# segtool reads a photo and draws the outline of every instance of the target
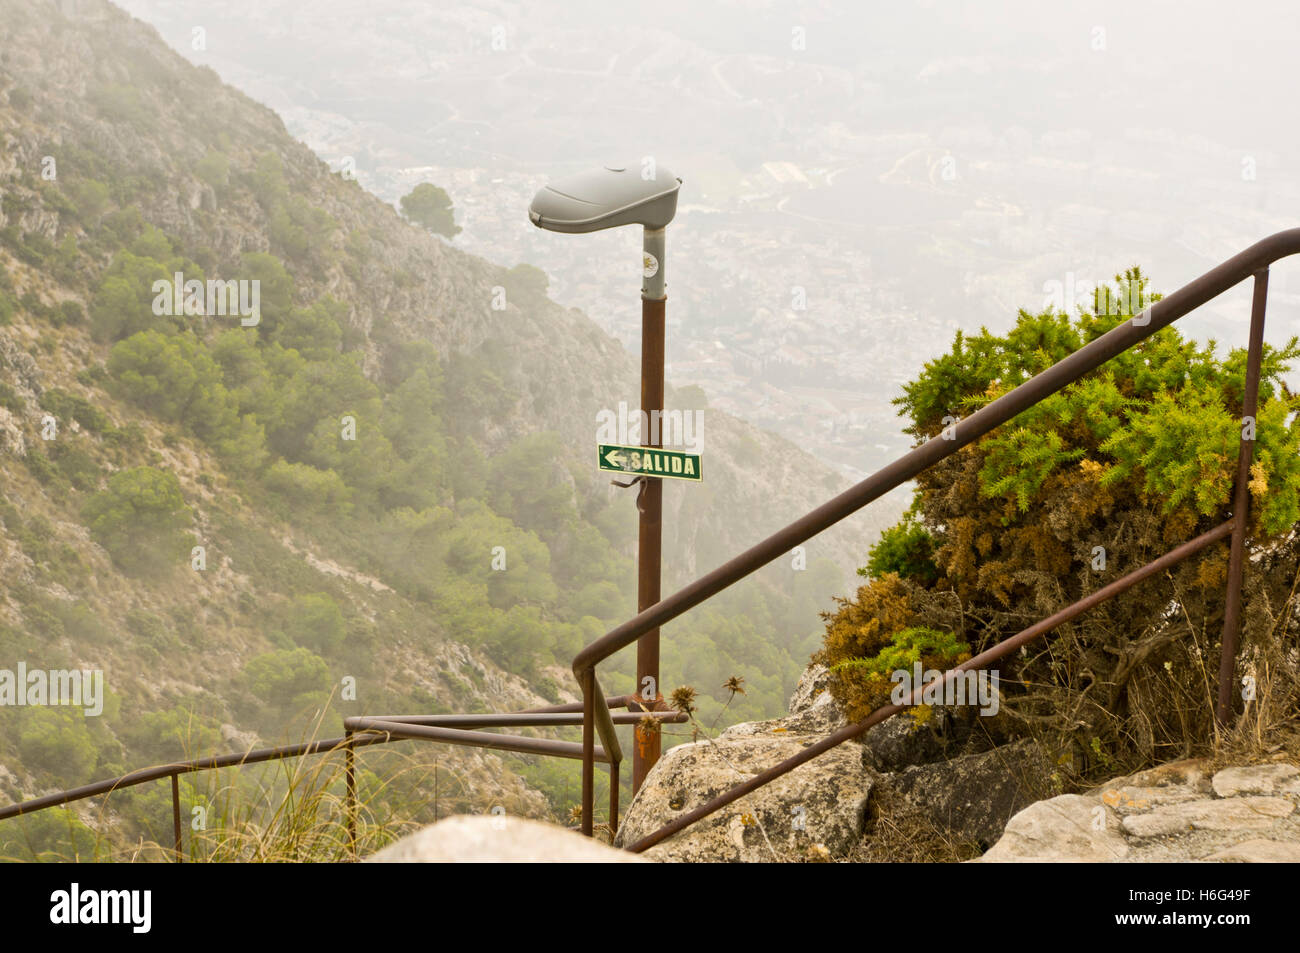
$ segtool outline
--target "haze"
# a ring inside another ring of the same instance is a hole
[[[529,261],[549,272],[553,298],[583,310],[634,350],[639,346],[639,233],[631,228],[575,238],[539,232],[525,218],[529,198],[546,179],[604,163],[652,156],[683,178],[682,205],[668,238],[669,381],[701,384],[714,404],[785,435],[853,476],[876,470],[910,445],[889,402],[926,360],[949,347],[955,328],[1006,330],[1019,308],[1041,310],[1054,281],[1065,291],[1140,263],[1158,290],[1169,292],[1256,240],[1297,223],[1296,17],[1287,4],[1086,3],[1048,12],[1038,3],[761,3],[440,2],[311,0],[119,0],[185,55],[281,113],[290,129],[336,168],[351,167],[363,185],[393,203],[422,180],[446,187],[463,230],[454,243],[505,265]],[[1179,323],[1183,333],[1245,345],[1249,284]],[[1296,265],[1283,262],[1271,280],[1268,341],[1282,342],[1297,326]]]

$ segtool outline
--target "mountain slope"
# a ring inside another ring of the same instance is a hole
[[[81,2],[72,20],[47,7],[0,0],[0,326],[0,665],[101,668],[114,700],[101,718],[78,720],[64,711],[6,710],[0,791],[12,799],[193,750],[330,729],[342,711],[511,709],[568,696],[562,667],[574,651],[633,610],[634,504],[594,471],[596,414],[636,395],[634,360],[581,314],[549,302],[532,276],[466,254],[401,220],[393,209],[336,174],[287,134],[275,115],[169,51],[151,30],[104,2]],[[758,580],[666,631],[665,679],[698,682],[717,709],[724,677],[743,673],[754,690],[730,715],[753,717],[781,704],[815,638],[818,610],[876,535],[857,524],[809,545],[806,572],[777,564]],[[666,586],[706,569],[827,497],[840,481],[785,442],[706,410],[707,483],[666,490]],[[180,273],[183,279],[258,282],[261,309],[254,327],[229,314],[167,314],[152,284]],[[491,755],[439,752],[465,776],[460,808],[544,812],[548,808]],[[559,804],[571,780],[512,761]],[[610,690],[631,690],[625,659],[609,675]],[[669,395],[690,407],[693,392]]]

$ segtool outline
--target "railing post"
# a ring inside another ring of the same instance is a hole
[[[183,863],[183,849],[179,789],[179,773],[173,773],[170,775],[173,809],[174,843],[175,858],[177,863]]]
[[[1242,426],[1233,503],[1234,528],[1231,538],[1224,621],[1221,638],[1221,658],[1215,719],[1220,728],[1226,726],[1231,716],[1236,654],[1239,640],[1242,577],[1244,566],[1244,545],[1249,519],[1249,480],[1255,445],[1257,401],[1261,369],[1263,338],[1269,270],[1266,266],[1255,272],[1247,366],[1243,393]]]
[[[357,828],[356,819],[357,805],[354,749],[352,744],[353,732],[348,730],[345,734],[345,773],[347,825],[347,833],[349,845],[349,852],[354,860],[357,858]]]
[[[611,844],[617,833],[619,810],[619,762],[611,760],[609,767],[610,785],[609,824],[611,832]]]
[[[582,674],[581,686],[583,698],[582,747],[582,801],[581,832],[589,838],[593,833],[594,793],[594,776],[595,694],[593,690],[595,681],[594,670],[588,670]]]

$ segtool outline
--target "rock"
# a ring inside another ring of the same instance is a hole
[[[219,728],[223,741],[234,751],[250,751],[257,747],[259,739],[255,731],[242,731],[232,724],[222,723]]]
[[[1272,826],[1275,821],[1292,813],[1295,806],[1289,799],[1273,797],[1239,797],[1223,800],[1206,799],[1165,805],[1145,814],[1132,814],[1123,819],[1123,828],[1126,833],[1139,837],[1149,837],[1181,833],[1191,830],[1233,830],[1266,828]]]
[[[1112,811],[1098,800],[1080,795],[1061,795],[1050,799],[1034,803],[1011,818],[1003,835],[993,847],[975,862],[1103,862],[1123,860],[1129,854],[1129,846],[1119,831],[1118,819]]]
[[[1050,763],[1036,744],[1027,739],[986,752],[967,755],[948,761],[909,767],[895,774],[883,776],[879,782],[908,799],[937,827],[948,830],[959,840],[987,845],[998,840],[1012,815],[1049,792]]]
[[[1208,764],[1204,759],[1194,758],[1172,762],[1139,772],[1126,778],[1109,782],[1105,787],[1130,786],[1155,788],[1177,786],[1185,786],[1208,794],[1210,789],[1207,781],[1209,773]]]
[[[1118,787],[1109,787],[1102,789],[1098,795],[1101,801],[1121,815],[1145,812],[1162,805],[1202,799],[1202,794],[1193,788],[1178,786],[1156,787],[1125,785]]]
[[[1241,794],[1273,795],[1280,793],[1300,793],[1300,768],[1290,764],[1269,764],[1226,768],[1213,775],[1212,783],[1213,791],[1221,797],[1231,797]]]
[[[579,863],[646,863],[645,859],[588,838],[576,832],[538,821],[512,816],[456,816],[428,826],[399,840],[367,858],[365,862],[388,863],[504,862],[509,863],[548,862]]]
[[[909,713],[903,712],[868,730],[863,738],[864,760],[869,767],[881,772],[895,772],[914,765],[933,763],[993,749],[1016,739],[1015,726],[1006,715],[982,716],[974,706],[933,706],[927,719],[919,724]]]
[[[1300,863],[1300,843],[1275,841],[1266,839],[1252,839],[1218,851],[1203,858],[1206,861],[1256,863]]]
[[[845,856],[862,836],[867,801],[875,781],[875,773],[863,767],[859,749],[847,742],[760,788],[647,851],[645,856],[660,860],[703,862],[806,861],[809,848],[821,844],[833,859]],[[676,746],[665,753],[646,779],[628,809],[615,841],[618,846],[629,845],[681,815],[820,740],[821,736],[755,731],[762,723],[734,726],[716,740]]]
[[[805,669],[790,698],[788,708],[791,716],[781,720],[789,730],[804,733],[829,733],[846,724],[846,718],[829,691],[830,672],[824,665],[814,664]]]
[[[11,412],[8,408],[0,407],[0,451],[12,453],[21,458],[27,454],[25,438],[20,419]]]

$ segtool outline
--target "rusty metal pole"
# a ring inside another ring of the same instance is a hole
[[[643,243],[642,333],[641,356],[641,409],[645,416],[641,445],[649,447],[662,447],[662,416],[664,398],[666,284],[664,278],[665,229],[645,228]],[[660,478],[643,476],[638,499],[639,521],[638,554],[638,613],[660,602],[661,597],[662,505],[663,482]],[[641,636],[637,644],[636,691],[644,708],[651,709],[662,694],[660,686],[660,632],[656,626]],[[637,728],[637,742],[633,748],[632,790],[634,795],[659,758],[661,747],[660,732],[650,732],[643,738]]]
[[[619,814],[619,763],[610,761],[610,790],[609,823],[611,834],[611,843],[617,834]]]
[[[1267,266],[1255,272],[1246,375],[1243,394],[1242,427],[1232,511],[1235,523],[1231,539],[1224,621],[1221,639],[1221,658],[1215,718],[1220,727],[1226,726],[1231,718],[1235,663],[1240,631],[1241,588],[1245,557],[1244,547],[1249,515],[1249,481],[1254,452],[1258,389],[1260,380],[1267,291],[1269,271]]]
[[[582,747],[582,780],[581,833],[591,838],[593,832],[594,796],[595,720],[594,670],[584,674],[581,687],[583,696]]]
[[[347,826],[347,833],[349,845],[349,852],[354,860],[357,858],[357,799],[355,769],[355,757],[352,743],[353,731],[347,731],[345,735],[345,771]]]
[[[183,863],[183,850],[179,788],[179,774],[174,772],[171,776],[171,786],[173,806],[174,846],[176,862]]]

